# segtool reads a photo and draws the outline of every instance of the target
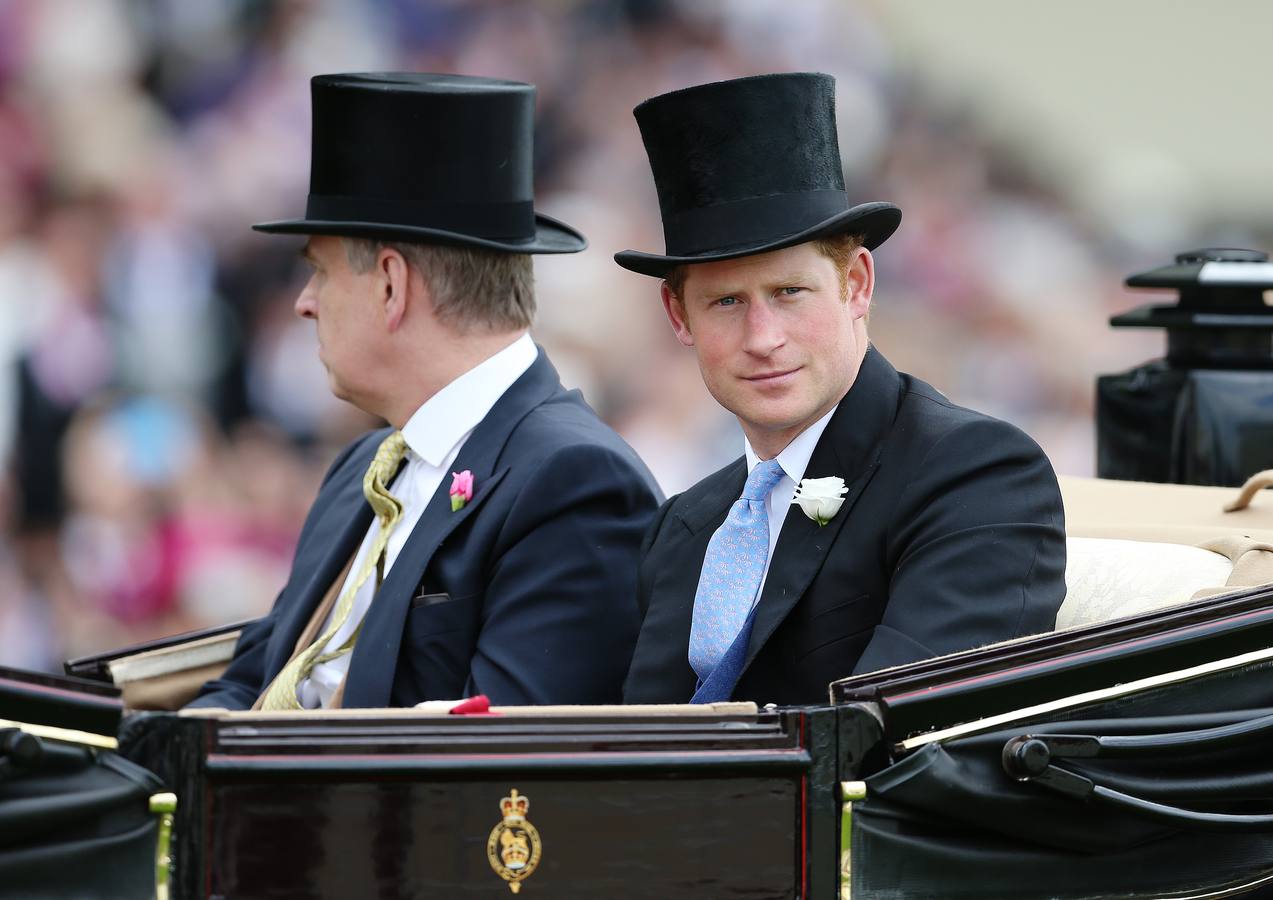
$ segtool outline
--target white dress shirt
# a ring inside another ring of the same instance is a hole
[[[762,593],[779,535],[788,510],[792,507],[796,486],[802,480],[814,449],[838,405],[798,435],[777,455],[776,459],[784,473],[766,499],[769,534],[768,553],[762,578],[753,604],[758,601]],[[745,454],[748,474],[762,461],[745,438]]]
[[[529,335],[524,336],[448,384],[423,404],[401,429],[407,444],[406,463],[390,487],[390,491],[403,505],[402,516],[386,543],[384,570],[386,576],[468,437],[504,393],[536,361],[538,350]],[[303,708],[327,707],[349,668],[350,652],[315,666],[309,677],[298,684],[298,696]],[[360,624],[375,595],[375,576],[368,578],[355,595],[350,616],[325,647],[325,653],[340,647]],[[374,518],[355,558],[341,593],[359,570],[379,531],[379,521]],[[335,605],[323,629],[329,627],[335,612]]]

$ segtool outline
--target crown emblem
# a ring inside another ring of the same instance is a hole
[[[539,863],[542,852],[542,845],[537,830],[526,818],[530,806],[529,798],[521,794],[515,788],[498,803],[503,819],[491,831],[487,844],[488,861],[495,872],[508,883],[511,891],[515,894],[520,891],[522,881],[533,873]]]
[[[529,798],[520,794],[516,789],[512,789],[509,796],[502,798],[500,806],[505,822],[519,821],[525,818],[529,808]]]

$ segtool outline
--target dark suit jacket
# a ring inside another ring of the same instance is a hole
[[[786,516],[757,608],[743,672],[733,698],[792,705],[826,703],[831,680],[1051,629],[1064,594],[1065,543],[1062,505],[1054,472],[1039,447],[1014,426],[954,405],[927,384],[898,372],[873,348],[813,451],[804,478],[841,476],[849,487],[838,515],[821,528],[794,505]],[[697,583],[708,541],[740,494],[746,475],[745,459],[739,459],[663,505],[643,546],[638,587],[643,624],[624,690],[627,702],[686,702],[695,691],[696,677],[688,662],[688,638]]]
[[[474,497],[460,510],[452,513],[445,477],[386,577],[366,615],[352,655],[343,696],[344,707],[408,706],[423,700],[458,698],[484,692],[496,705],[617,702],[639,622],[633,598],[639,545],[661,498],[652,477],[631,448],[597,418],[577,392],[566,392],[542,350],[537,360],[501,398],[466,441],[451,468],[473,471]],[[315,608],[365,536],[373,515],[362,494],[363,477],[387,429],[367,434],[344,451],[331,467],[303,527],[290,577],[268,616],[244,630],[225,676],[207,684],[191,706],[247,708],[286,663]]]

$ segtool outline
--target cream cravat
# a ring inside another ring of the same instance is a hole
[[[298,686],[317,664],[351,651],[361,628],[361,624],[339,648],[326,654],[322,651],[346,622],[353,608],[354,596],[375,570],[377,574],[377,589],[383,574],[384,553],[390,533],[401,517],[403,504],[387,490],[387,485],[394,477],[407,449],[406,441],[401,431],[393,431],[382,442],[364,478],[363,487],[364,495],[378,518],[380,527],[368,554],[338,600],[329,626],[312,644],[289,661],[265,691],[261,708],[270,711],[302,709],[297,693]]]

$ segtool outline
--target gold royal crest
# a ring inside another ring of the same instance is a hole
[[[489,862],[494,871],[509,884],[510,891],[517,894],[521,887],[520,882],[531,875],[539,863],[542,851],[542,845],[537,830],[526,818],[529,806],[529,798],[512,789],[509,796],[502,798],[499,806],[504,819],[492,829],[487,844],[487,853]]]

